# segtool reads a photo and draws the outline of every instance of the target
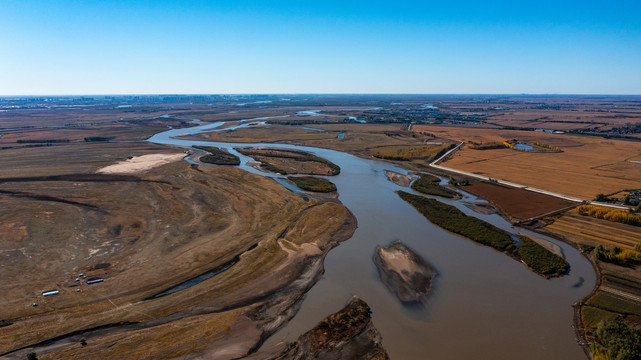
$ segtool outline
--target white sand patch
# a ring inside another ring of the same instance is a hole
[[[105,174],[127,174],[144,172],[156,167],[169,163],[180,160],[185,157],[185,153],[177,153],[175,154],[151,154],[133,157],[133,158],[111,165],[99,169],[95,172]]]

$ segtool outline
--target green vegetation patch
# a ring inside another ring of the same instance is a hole
[[[228,153],[228,152],[217,147],[201,146],[193,146],[194,148],[202,150],[209,152],[209,154],[201,156],[199,159],[202,162],[211,164],[222,165],[240,165],[240,159],[235,155]]]
[[[630,360],[641,360],[641,330],[635,329],[619,321],[615,320],[613,321],[605,321],[599,324],[594,336],[596,343],[592,345],[593,356],[595,360],[603,359]]]
[[[520,236],[521,247],[517,248],[509,233],[478,218],[466,215],[455,207],[436,200],[398,190],[399,196],[414,207],[432,223],[454,233],[461,235],[481,244],[492,247],[524,262],[535,272],[546,277],[560,276],[566,274],[570,265],[563,259],[525,236]]]
[[[352,335],[359,333],[369,322],[371,318],[371,308],[363,301],[359,299],[352,302],[339,312],[330,316],[319,323],[311,332],[322,333],[328,342],[335,340],[335,341],[345,337],[345,335]]]
[[[71,141],[68,139],[21,139],[16,141],[18,144],[29,143],[67,143]]]
[[[619,265],[625,265],[629,263],[641,262],[641,252],[634,250],[625,250],[619,247],[614,247],[610,249],[603,246],[604,245],[598,244],[592,251],[592,255],[597,259],[601,261],[607,262]]]
[[[261,165],[264,169],[274,173],[285,175],[289,174],[284,170],[268,162],[264,161],[260,161]]]
[[[95,136],[91,136],[89,137],[85,137],[84,140],[86,142],[102,142],[109,141],[115,138],[116,137],[109,137]]]
[[[444,187],[438,184],[439,178],[429,175],[421,174],[419,179],[415,180],[412,184],[412,189],[425,194],[432,195],[440,196],[448,198],[454,198],[459,195],[457,192]]]
[[[600,291],[587,302],[587,305],[614,312],[622,314],[626,314],[637,315],[641,316],[641,307],[637,304],[609,294],[604,292]]]
[[[412,194],[402,191],[398,191],[399,196],[414,207],[432,223],[454,233],[461,235],[481,244],[489,246],[501,251],[513,253],[515,249],[515,244],[509,234],[493,225],[474,217],[468,216],[453,206],[445,204],[439,201]]]
[[[592,328],[596,328],[601,321],[608,321],[617,319],[619,315],[615,313],[604,310],[597,308],[588,306],[584,306],[582,310],[582,320],[585,325]]]
[[[565,275],[569,269],[569,265],[565,259],[551,252],[547,249],[529,238],[519,234],[519,240],[521,241],[521,245],[518,249],[517,254],[526,264],[536,272],[542,275],[551,277]]]
[[[316,192],[331,192],[336,191],[336,185],[326,179],[309,176],[289,176],[288,179],[294,182],[297,186],[303,190],[311,191]]]

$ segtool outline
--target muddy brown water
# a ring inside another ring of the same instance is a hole
[[[249,158],[233,151],[233,147],[254,146],[271,146],[293,148],[309,151],[341,166],[341,174],[330,179],[337,187],[342,203],[352,211],[358,220],[358,227],[353,237],[331,251],[325,259],[325,275],[305,296],[300,309],[291,321],[267,340],[262,347],[269,347],[281,341],[291,341],[310,329],[326,316],[340,310],[354,294],[365,300],[371,307],[373,320],[383,337],[383,344],[393,359],[586,359],[577,343],[573,326],[573,304],[587,295],[596,284],[596,276],[590,263],[572,247],[564,243],[539,235],[561,247],[571,267],[569,276],[548,280],[531,272],[522,264],[503,254],[446,231],[432,224],[396,194],[397,190],[408,190],[386,180],[385,169],[407,174],[407,171],[388,163],[363,159],[339,151],[279,144],[236,144],[180,140],[171,137],[181,134],[192,134],[217,127],[218,123],[183,129],[170,130],[151,137],[150,142],[183,146],[206,145],[226,148],[241,157],[241,168],[253,173],[275,177],[245,165]],[[377,245],[387,245],[398,238],[433,264],[439,273],[431,293],[421,305],[404,306],[381,284],[372,258]],[[514,228],[497,214],[482,215],[470,210],[462,203],[481,200],[465,193],[462,200],[439,200],[455,206],[465,213],[487,221],[514,234],[527,231]],[[574,287],[582,277],[585,281],[581,287]]]

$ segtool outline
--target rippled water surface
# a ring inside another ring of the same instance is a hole
[[[331,251],[325,259],[325,275],[306,295],[300,310],[290,323],[270,338],[264,346],[294,339],[317,324],[321,319],[343,307],[353,294],[359,296],[371,306],[375,325],[383,335],[383,345],[394,359],[586,359],[577,343],[572,326],[573,314],[572,304],[587,295],[595,285],[595,274],[589,262],[568,244],[549,239],[561,247],[571,267],[570,275],[557,279],[547,280],[529,271],[520,263],[503,254],[441,229],[433,225],[396,194],[397,190],[407,190],[388,181],[384,173],[385,169],[406,173],[390,163],[363,159],[333,150],[274,144],[234,144],[173,139],[172,136],[214,129],[220,122],[186,129],[169,130],[149,138],[152,142],[185,146],[196,144],[223,147],[240,156],[243,170],[266,175],[244,164],[250,159],[233,151],[234,147],[257,145],[295,148],[310,151],[339,165],[342,173],[330,179],[337,186],[341,202],[352,211],[358,220],[358,228],[353,237]],[[372,258],[377,245],[386,245],[399,238],[434,265],[439,273],[432,292],[423,305],[409,307],[401,305],[379,280]],[[467,214],[475,216],[513,233],[529,233],[513,227],[498,215],[480,215],[465,207],[460,200],[440,200],[456,206]],[[582,276],[585,280],[583,287],[574,287]],[[466,194],[463,201],[478,201]]]

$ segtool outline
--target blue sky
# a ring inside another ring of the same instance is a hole
[[[138,94],[183,93],[498,93],[641,94],[641,2],[635,1],[442,1],[287,1],[273,0],[251,1],[58,1],[0,0],[0,95],[33,94]]]

